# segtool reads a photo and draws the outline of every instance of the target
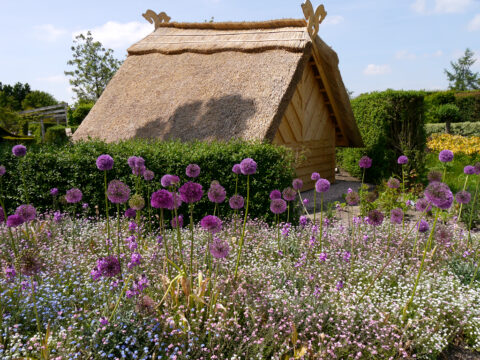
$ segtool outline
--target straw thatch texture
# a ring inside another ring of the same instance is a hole
[[[275,20],[254,22],[214,22],[192,23],[179,23],[177,22],[161,23],[160,27],[176,28],[181,29],[200,29],[223,30],[236,30],[259,29],[268,29],[286,27],[305,27],[308,23],[303,19],[279,19]]]

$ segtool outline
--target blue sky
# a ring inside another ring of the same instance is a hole
[[[480,71],[480,0],[323,0],[328,16],[320,28],[319,34],[339,55],[341,71],[345,85],[357,95],[364,92],[388,89],[446,89],[448,85],[443,69],[449,67],[450,61],[458,59],[467,47],[474,50],[477,60],[473,70]],[[114,49],[116,57],[123,59],[126,55],[126,48],[153,30],[153,26],[145,21],[141,15],[147,9],[166,11],[173,21],[203,21],[212,17],[217,21],[267,20],[281,18],[302,18],[301,0],[241,0],[184,0],[168,1],[158,0],[114,1],[107,0],[51,1],[0,0],[0,81],[4,83],[27,82],[35,89],[47,91],[53,94],[57,99],[72,102],[73,94],[63,71],[68,69],[66,63],[71,57],[71,47],[74,35],[81,31],[92,30],[95,39]],[[312,0],[314,7],[320,5],[320,1]]]

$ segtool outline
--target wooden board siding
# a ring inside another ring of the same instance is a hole
[[[310,178],[312,172],[319,172],[321,176],[333,183],[335,178],[335,144],[336,140],[335,125],[331,119],[329,110],[322,92],[311,66],[307,66],[302,79],[299,83],[292,99],[286,110],[274,140],[274,143],[292,148],[301,160],[296,167],[297,176],[303,180],[305,190],[314,188],[314,183]]]

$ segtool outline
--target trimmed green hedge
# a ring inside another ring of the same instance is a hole
[[[458,108],[458,116],[453,116],[451,119],[452,122],[480,122],[480,91],[476,90],[473,91],[457,92],[449,90],[447,91],[440,91],[429,94],[425,96],[425,107],[426,123],[437,123],[444,122],[439,115],[442,113],[439,108],[446,105],[455,106]]]
[[[480,136],[480,122],[464,122],[460,123],[451,123],[451,133],[455,135],[470,136]],[[426,124],[425,127],[427,135],[430,136],[435,133],[445,133],[445,123],[437,123],[435,124]]]
[[[227,197],[233,196],[235,189],[235,176],[232,172],[232,166],[247,157],[253,158],[258,164],[257,173],[251,177],[251,199],[249,211],[252,218],[259,217],[265,218],[269,221],[273,220],[269,208],[270,201],[269,194],[272,189],[283,189],[291,184],[294,177],[293,158],[291,151],[286,148],[268,144],[239,142],[219,143],[194,142],[189,143],[136,140],[110,144],[98,141],[71,143],[60,146],[29,146],[27,155],[20,160],[24,167],[30,201],[40,212],[52,208],[52,200],[48,190],[57,187],[62,195],[70,188],[77,187],[81,189],[84,195],[82,203],[88,203],[91,216],[95,213],[95,205],[99,206],[100,214],[104,213],[104,184],[103,173],[96,168],[96,158],[102,154],[110,154],[115,160],[114,169],[108,172],[108,180],[119,179],[127,183],[133,190],[134,178],[126,161],[131,155],[140,156],[145,159],[147,168],[155,172],[155,178],[152,183],[152,189],[156,190],[160,188],[160,177],[168,173],[180,176],[182,183],[186,181],[185,168],[189,163],[197,163],[201,168],[201,173],[197,181],[202,184],[205,194],[203,200],[195,206],[196,218],[213,213],[214,205],[208,201],[206,195],[211,181],[217,180],[227,189]],[[2,179],[7,208],[10,213],[20,204],[26,201],[19,170],[19,159],[15,158],[11,153],[11,146],[1,146],[0,151],[0,164],[5,165],[7,172]],[[239,193],[246,197],[246,176],[239,175]],[[220,214],[231,214],[227,200],[220,207]],[[188,209],[184,203],[179,212],[186,215]]]
[[[463,122],[480,122],[480,91],[470,91],[466,92],[461,92],[456,94],[455,104],[459,107],[460,112],[460,116]]]
[[[65,143],[68,142],[68,138],[66,134],[66,130],[65,126],[61,125],[54,125],[56,126],[49,127],[46,132],[45,135],[45,142],[49,144],[55,144],[60,145]]]
[[[414,91],[400,91],[389,90],[382,92],[375,92],[361,95],[351,101],[353,111],[366,147],[361,149],[346,148],[337,150],[337,162],[351,174],[357,176],[361,176],[361,170],[358,165],[359,160],[364,154],[373,159],[373,166],[366,171],[366,181],[378,183],[383,179],[388,178],[393,173],[401,173],[401,169],[397,162],[398,155],[406,154],[410,160],[406,170],[415,169],[417,174],[423,174],[425,164],[424,151],[426,140],[426,136],[424,128],[424,92]]]

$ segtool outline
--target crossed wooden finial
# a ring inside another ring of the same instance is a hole
[[[307,28],[309,34],[312,39],[315,38],[318,33],[319,29],[319,25],[323,22],[327,14],[323,4],[318,6],[314,13],[313,7],[310,0],[306,0],[306,2],[301,5],[305,18],[308,21]]]
[[[171,17],[167,16],[168,15],[164,12],[157,14],[152,10],[149,9],[143,14],[142,15],[148,22],[155,25],[155,30],[163,23],[167,23],[170,21]]]

